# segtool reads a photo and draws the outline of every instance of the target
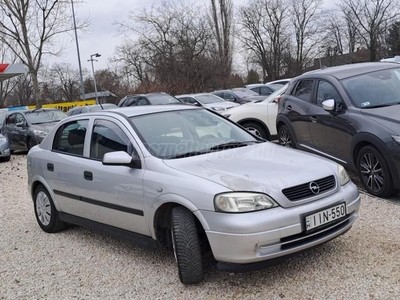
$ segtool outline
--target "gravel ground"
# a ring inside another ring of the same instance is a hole
[[[0,299],[160,299],[173,298],[186,299],[249,298],[270,299],[400,299],[400,205],[363,195],[360,218],[347,234],[328,243],[297,256],[278,266],[252,273],[232,274],[219,271],[212,267],[208,267],[204,283],[193,286],[183,286],[179,281],[172,253],[165,250],[150,250],[78,227],[72,227],[58,234],[47,234],[40,229],[35,220],[32,202],[27,190],[26,155],[14,155],[10,162],[0,163]]]

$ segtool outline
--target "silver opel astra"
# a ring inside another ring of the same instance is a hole
[[[60,121],[40,144],[31,149],[28,155],[28,183],[38,224],[46,232],[53,233],[61,230],[69,223],[80,225],[151,247],[172,246],[177,263],[180,280],[186,284],[200,282],[203,278],[203,253],[211,251],[219,269],[234,272],[254,270],[274,264],[298,252],[328,241],[343,234],[351,228],[358,215],[360,198],[357,187],[352,183],[343,167],[329,160],[260,140],[236,124],[213,112],[200,108],[176,105],[125,108],[73,116]]]

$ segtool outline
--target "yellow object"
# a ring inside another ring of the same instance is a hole
[[[66,102],[58,103],[44,104],[43,103],[42,108],[56,108],[66,112],[72,108],[76,106],[79,106],[92,105],[96,104],[96,100],[87,100],[83,101]],[[36,108],[35,104],[30,106],[28,106],[28,109],[32,109]]]

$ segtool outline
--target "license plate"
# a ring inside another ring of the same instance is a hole
[[[338,205],[318,212],[308,216],[307,215],[305,219],[306,225],[306,230],[308,231],[341,218],[345,216],[346,216],[346,203],[342,203]]]

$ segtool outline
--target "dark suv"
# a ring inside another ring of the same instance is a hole
[[[181,102],[176,98],[168,94],[164,93],[152,93],[148,94],[144,94],[128,95],[121,99],[118,105],[120,107],[132,106],[151,105],[175,104],[181,104]]]
[[[277,119],[277,127],[280,144],[312,152],[334,160],[346,167],[357,170],[362,183],[369,193],[382,197],[391,195],[400,185],[400,65],[395,63],[381,63],[365,63],[334,67],[306,73],[294,79],[280,100]]]

